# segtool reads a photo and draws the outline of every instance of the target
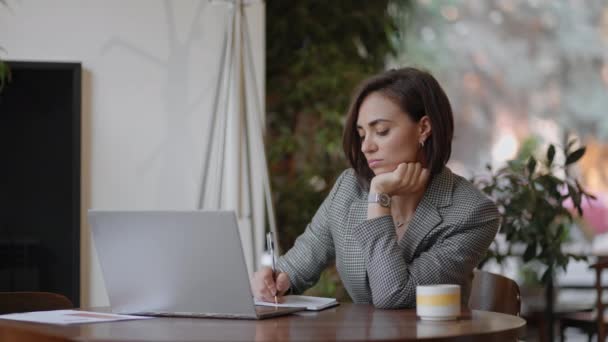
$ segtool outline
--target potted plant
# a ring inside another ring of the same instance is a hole
[[[499,235],[503,235],[506,245],[506,250],[501,249],[494,243],[485,259],[495,259],[500,264],[508,256],[521,257],[524,265],[533,263],[541,265],[543,270],[539,280],[545,287],[545,313],[549,322],[548,326],[552,328],[553,296],[553,281],[556,271],[561,268],[565,270],[570,260],[580,260],[586,257],[565,252],[563,248],[564,243],[568,241],[573,215],[577,214],[582,216],[583,212],[581,203],[584,198],[596,198],[584,190],[578,179],[569,172],[569,168],[575,164],[585,153],[585,147],[574,148],[576,141],[566,139],[567,143],[560,151],[563,155],[562,162],[556,162],[556,146],[550,145],[540,160],[533,155],[508,161],[505,166],[495,171],[488,165],[489,176],[475,178],[474,181],[482,191],[492,198],[498,206],[502,219]],[[572,202],[575,212],[567,204]]]

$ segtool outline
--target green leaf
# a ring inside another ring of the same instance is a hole
[[[569,165],[576,162],[585,154],[586,148],[587,147],[581,147],[567,156],[566,160],[565,165]]]
[[[577,261],[586,261],[588,260],[587,256],[575,254],[568,254],[568,257],[571,258],[572,258]]]
[[[527,164],[527,169],[529,173],[529,175],[533,175],[536,168],[537,162],[535,158],[534,157],[530,157]]]
[[[551,144],[548,149],[547,152],[547,165],[550,166],[551,166],[554,159],[555,153],[555,148],[553,144]]]
[[[541,278],[541,282],[545,284],[549,283],[548,282],[553,276],[552,268],[550,267],[548,267],[543,273],[542,277]]]
[[[533,243],[529,244],[524,253],[523,258],[524,262],[527,262],[533,259],[536,255],[537,246],[536,242],[531,242]]]
[[[567,185],[568,189],[569,195],[572,200],[575,207],[579,213],[580,217],[583,214],[581,204],[581,195],[577,190],[575,187],[570,184]]]
[[[560,224],[557,228],[557,232],[556,230],[555,235],[560,242],[565,240],[568,237],[564,234],[566,231],[566,226],[565,226],[562,224]]]

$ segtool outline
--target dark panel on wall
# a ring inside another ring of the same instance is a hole
[[[23,62],[9,62],[12,74],[12,80],[0,95],[0,291],[49,291],[64,294],[78,306],[80,291],[80,151],[81,83],[81,63]]]

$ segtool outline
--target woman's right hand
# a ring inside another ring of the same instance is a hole
[[[257,300],[274,303],[275,293],[280,302],[282,296],[287,292],[290,287],[290,282],[287,273],[283,272],[279,273],[274,281],[272,269],[268,267],[263,267],[252,275],[251,285],[252,293]]]
[[[392,196],[399,195],[404,196],[421,191],[428,183],[430,176],[429,170],[421,166],[421,164],[416,162],[417,163],[400,163],[394,171],[380,174],[372,178],[370,185],[370,191],[377,193],[386,193]]]

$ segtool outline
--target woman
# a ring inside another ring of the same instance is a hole
[[[454,174],[445,166],[450,157],[453,132],[453,117],[449,100],[436,80],[428,73],[411,67],[382,73],[363,82],[354,97],[347,118],[343,139],[343,148],[352,168],[344,171],[304,232],[286,254],[278,259],[276,282],[270,269],[264,267],[252,276],[252,292],[257,299],[273,302],[275,294],[300,293],[313,285],[327,265],[334,260],[344,286],[355,303],[370,303],[379,308],[415,308],[416,285],[449,283],[462,285],[462,304],[468,303],[473,269],[481,260],[493,240],[499,225],[499,216],[496,206],[464,178]]]

